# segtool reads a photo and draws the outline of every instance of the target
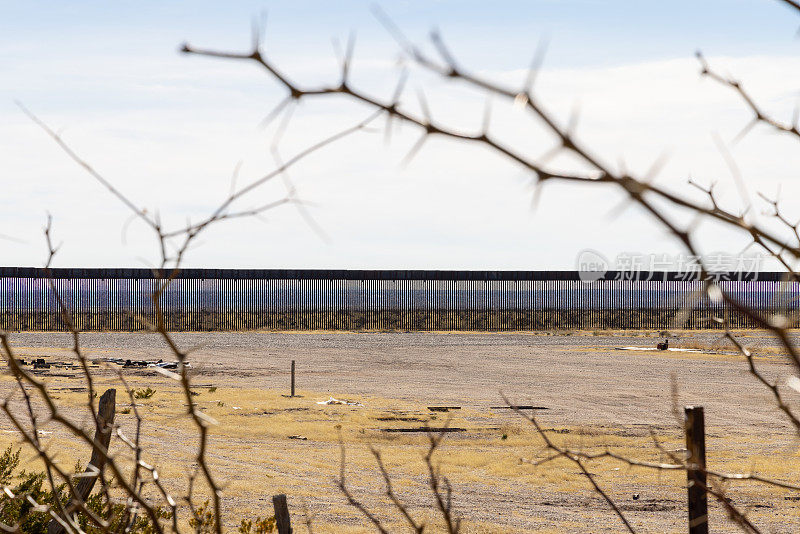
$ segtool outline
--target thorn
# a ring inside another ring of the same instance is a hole
[[[746,136],[759,121],[758,117],[755,117],[749,121],[741,131],[736,135],[732,141],[732,144],[736,144]]]
[[[752,200],[748,192],[743,178],[736,162],[718,134],[715,131],[712,135],[716,145],[728,167],[732,177],[736,185],[742,201],[748,207],[752,205]]]
[[[412,57],[418,58],[420,55],[415,46],[411,43],[383,10],[376,4],[371,5],[371,11],[378,21],[406,53]]]
[[[700,74],[703,76],[710,74],[709,66],[705,59],[705,58],[700,50],[697,50],[695,55],[699,62],[701,66],[701,70]]]
[[[326,233],[324,229],[314,218],[306,207],[310,203],[303,202],[299,200],[292,202],[295,206],[302,219],[317,236],[319,238],[324,242],[329,245],[332,243],[331,237]]]
[[[445,45],[438,29],[434,28],[430,33],[430,37],[439,54],[450,69],[448,76],[453,77],[457,76],[458,72],[454,58]]]
[[[393,97],[391,101],[393,106],[397,104],[399,101],[408,78],[408,69],[403,68],[400,75]]]
[[[523,87],[522,93],[527,94],[531,94],[537,77],[544,60],[548,46],[548,39],[543,37],[540,40],[533,57]]]
[[[418,98],[422,111],[427,123],[430,124],[431,120],[431,116],[425,96],[422,90],[418,90]]]
[[[344,65],[344,54],[341,48],[341,44],[338,37],[334,36],[331,39],[331,44],[335,55],[337,60],[339,61],[340,65]]]
[[[616,206],[609,210],[606,216],[608,221],[613,221],[619,218],[634,202],[630,197],[626,197]]]
[[[628,173],[627,166],[625,161],[621,155],[618,160],[618,165],[619,173],[623,175],[627,175]]]
[[[557,156],[564,148],[562,144],[558,144],[553,147],[537,158],[538,165],[543,166],[550,162],[553,158]]]
[[[490,97],[486,99],[484,113],[482,131],[484,136],[488,133],[490,124],[492,101]]]
[[[269,125],[289,103],[293,100],[291,96],[287,96],[281,100],[259,124],[258,127],[261,129],[266,129]]]
[[[384,142],[387,146],[391,140],[391,135],[392,123],[393,115],[387,111],[385,130],[384,131]]]
[[[251,31],[252,33],[251,38],[252,50],[257,52],[260,48],[260,32],[258,19],[254,16],[251,22]]]
[[[644,178],[644,182],[651,183],[658,175],[665,165],[669,158],[669,153],[665,150],[659,155],[650,167],[645,174]]]
[[[293,105],[287,106],[286,110],[273,138],[272,146],[272,150],[275,151],[277,150],[277,146],[281,140],[284,134],[288,127],[288,123],[293,115],[295,107],[294,102]]]
[[[417,153],[421,148],[427,138],[428,133],[423,133],[408,153],[401,162],[401,167],[406,167],[411,161]]]
[[[691,228],[697,229],[701,223],[705,218],[705,214],[701,212],[697,212],[692,219],[689,225],[687,225]]]
[[[230,191],[231,197],[235,193],[237,180],[243,161],[239,160],[236,164],[233,171],[231,180]]]
[[[347,79],[349,74],[349,70],[351,65],[353,56],[355,44],[355,31],[351,31],[348,38],[347,46],[343,60],[342,69],[343,71],[342,80],[343,85]]]

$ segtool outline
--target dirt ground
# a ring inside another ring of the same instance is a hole
[[[388,433],[384,430],[444,422],[466,430],[448,436],[436,457],[455,488],[455,508],[464,519],[466,532],[601,532],[622,530],[622,525],[573,465],[563,460],[535,467],[521,460],[543,458],[542,443],[529,424],[508,410],[492,408],[503,404],[501,391],[517,404],[536,405],[536,417],[560,443],[594,452],[610,448],[644,461],[667,461],[653,446],[651,432],[673,451],[682,448],[681,428],[673,408],[694,403],[705,406],[710,466],[727,472],[756,470],[777,479],[797,481],[800,467],[796,436],[778,410],[771,407],[769,392],[747,373],[746,363],[719,340],[719,332],[678,332],[670,346],[703,349],[703,353],[625,351],[620,346],[655,347],[659,334],[643,332],[479,333],[184,333],[174,335],[183,347],[190,348],[198,405],[221,423],[212,436],[212,461],[225,485],[226,525],[235,530],[239,518],[270,514],[270,496],[287,492],[298,532],[305,532],[304,517],[312,517],[316,532],[371,532],[367,522],[346,501],[336,487],[340,458],[338,424],[347,450],[347,479],[355,494],[401,532],[399,516],[388,504],[368,446],[379,448],[397,482],[397,489],[414,513],[436,522],[421,456],[425,453],[425,434]],[[590,463],[590,471],[618,502],[636,528],[646,532],[685,532],[685,480],[677,473],[657,473],[605,459]],[[173,490],[180,495],[196,442],[177,388],[169,379],[147,370],[124,370],[135,387],[152,386],[158,393],[142,402],[149,457],[174,479]],[[766,532],[800,531],[800,493],[738,482],[725,491]],[[81,340],[90,358],[171,359],[160,339],[148,334],[86,333]],[[51,361],[71,361],[69,336],[56,333],[17,333],[11,339],[19,357],[44,357]],[[741,339],[756,350],[758,364],[769,377],[783,383],[792,371],[772,340],[753,332],[740,332]],[[80,415],[81,381],[75,372],[52,370],[42,375],[63,403]],[[67,466],[83,455],[62,429],[53,426],[49,439],[63,448]],[[711,518],[713,531],[734,531],[720,506],[713,504]],[[282,397],[288,392],[290,361],[296,360],[299,398]],[[330,396],[358,401],[365,406],[324,406],[316,403]],[[103,386],[114,384],[115,365],[95,369]],[[133,432],[131,415],[120,414],[118,421],[125,433]],[[446,414],[427,410],[436,404],[462,407]],[[4,443],[15,439],[8,422],[2,421]],[[796,404],[799,395],[786,389],[787,400]],[[11,382],[5,379],[0,386],[10,392]]]

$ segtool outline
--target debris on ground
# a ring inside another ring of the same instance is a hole
[[[163,369],[171,370],[174,369],[178,369],[181,363],[177,361],[171,362],[162,362],[160,361],[156,363],[149,364],[148,367],[157,367]],[[188,362],[184,362],[182,365],[187,368],[192,368],[191,364]]]
[[[324,401],[318,401],[317,404],[324,405],[343,405],[363,407],[364,405],[361,403],[354,401],[337,399],[331,396],[328,400]]]
[[[124,368],[153,368],[153,367],[170,370],[174,370],[179,368],[180,362],[178,361],[166,362],[161,359],[157,360],[137,360],[109,357],[92,361],[102,361],[108,363],[112,363],[120,365]],[[187,368],[192,368],[191,364],[187,361],[182,364]]]
[[[439,412],[447,412],[451,410],[459,410],[462,408],[459,406],[429,406],[426,408],[430,411]]]
[[[453,427],[432,427],[424,426],[422,427],[398,428],[388,428],[380,429],[386,432],[413,433],[419,432],[432,433],[466,432],[467,428]]]
[[[685,348],[670,348],[660,349],[652,347],[615,347],[616,350],[646,351],[660,351],[683,352],[698,353],[702,353],[703,351],[699,349]]]
[[[408,416],[398,415],[396,416],[392,415],[390,416],[386,416],[376,417],[375,419],[379,421],[384,421],[413,422],[424,422],[428,419],[418,416]]]
[[[551,409],[543,406],[523,405],[506,405],[504,406],[491,406],[490,409],[501,409],[522,410],[546,410]]]

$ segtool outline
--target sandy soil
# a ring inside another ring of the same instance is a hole
[[[297,387],[309,393],[308,403],[331,396],[359,399],[377,398],[412,404],[423,412],[427,405],[462,405],[466,424],[505,425],[519,423],[517,415],[490,410],[502,402],[500,391],[518,403],[548,407],[538,413],[541,421],[550,427],[606,429],[607,433],[637,439],[637,448],[648,438],[647,428],[679,433],[673,412],[674,403],[705,405],[709,440],[721,450],[732,450],[730,459],[748,468],[748,460],[777,452],[796,459],[796,438],[780,413],[770,406],[770,395],[747,371],[743,360],[717,342],[720,333],[682,332],[672,346],[707,347],[709,352],[701,354],[617,351],[618,346],[655,346],[656,334],[638,333],[554,335],[463,333],[187,333],[174,336],[183,347],[191,347],[196,382],[226,388],[288,392],[290,360],[297,361]],[[478,526],[470,527],[477,532],[550,530],[577,532],[600,532],[621,527],[599,498],[583,486],[536,487],[510,476],[507,480],[491,481],[465,478],[458,488],[458,509]],[[655,482],[642,491],[641,483],[622,474],[620,479],[608,479],[609,486],[622,497],[641,491],[648,497],[623,504],[639,528],[649,532],[684,531],[684,495],[671,486]],[[90,357],[110,356],[135,359],[170,359],[160,339],[148,334],[87,333],[81,337]],[[69,360],[70,338],[57,333],[21,333],[11,336],[20,357],[43,356],[51,360]],[[758,334],[742,332],[742,339],[761,350],[758,362],[767,376],[783,382],[792,370],[770,340]],[[800,526],[794,501],[776,495],[776,506],[754,512],[773,532],[793,532]],[[306,503],[320,521],[356,528],[358,519],[345,513],[341,496],[321,496]],[[315,453],[335,459],[317,471],[309,470],[300,477],[320,488],[330,488],[335,473],[336,442],[321,439]],[[188,432],[159,429],[154,443],[173,449],[191,449]],[[248,473],[269,473],[269,478],[287,475],[293,468],[274,465],[265,470],[255,459]],[[260,441],[239,431],[236,438],[245,447],[275,446],[275,440]],[[165,378],[131,370],[140,382],[162,387]],[[417,488],[408,496],[413,505],[426,509],[426,494]],[[303,454],[304,442],[282,442],[287,454]],[[716,531],[722,530],[722,512],[715,507]],[[75,379],[53,379],[52,384],[75,383]],[[673,379],[678,384],[677,399],[671,395]],[[746,498],[756,502],[764,496],[754,494]],[[226,464],[225,452],[219,453],[219,462]],[[800,400],[790,391],[790,401]],[[365,498],[379,500],[380,494]]]
[[[297,361],[297,387],[310,390],[405,399],[431,404],[451,404],[482,407],[499,404],[502,392],[520,404],[545,405],[564,424],[663,424],[673,413],[670,398],[672,376],[679,382],[680,404],[704,404],[709,424],[716,426],[756,425],[782,428],[786,425],[779,412],[765,414],[760,407],[770,396],[748,373],[742,359],[719,342],[720,333],[683,333],[672,346],[707,346],[711,354],[620,351],[619,347],[634,346],[653,347],[659,339],[653,335],[564,335],[427,333],[182,333],[174,335],[182,346],[193,350],[190,360],[197,370],[197,379],[223,386],[270,388],[288,388],[290,361]],[[112,356],[135,359],[172,359],[160,339],[148,334],[86,333],[81,340],[90,357]],[[70,338],[64,334],[19,333],[13,339],[21,354],[31,353],[69,360]],[[761,362],[766,375],[785,378],[791,370],[787,361],[772,356]],[[772,342],[758,333],[743,333],[741,338],[754,347],[772,347]]]

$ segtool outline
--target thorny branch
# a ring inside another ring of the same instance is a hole
[[[531,422],[538,434],[543,439],[547,449],[552,450],[554,454],[544,461],[548,461],[560,457],[562,457],[572,462],[578,467],[597,493],[604,499],[629,532],[635,533],[634,529],[623,512],[615,502],[602,488],[595,479],[594,475],[587,470],[580,456],[575,454],[568,449],[558,446],[549,436],[541,426],[535,417],[524,414],[513,404],[508,399],[505,395],[501,393],[503,399],[515,412]]]
[[[734,90],[740,97],[753,114],[753,118],[737,136],[738,140],[751,130],[753,126],[759,123],[765,124],[778,131],[790,134],[800,139],[800,130],[798,130],[798,116],[797,109],[791,123],[784,123],[777,120],[768,115],[757,103],[749,93],[745,90],[740,82],[736,80],[722,75],[716,71],[712,70],[705,58],[700,51],[696,55],[701,65],[701,75],[708,77],[713,80]]]
[[[740,214],[717,207],[709,208],[698,202],[679,196],[651,183],[652,176],[641,178],[615,172],[574,137],[574,131],[567,127],[562,127],[554,116],[534,95],[532,86],[516,90],[502,86],[467,72],[457,64],[437,33],[432,34],[432,40],[444,63],[434,61],[409,42],[389,19],[381,15],[383,22],[394,36],[407,56],[423,68],[441,76],[459,80],[469,85],[523,106],[539,119],[556,138],[559,150],[571,152],[595,170],[593,174],[576,174],[556,172],[500,143],[486,130],[472,134],[456,130],[434,121],[426,104],[422,104],[423,116],[416,116],[402,109],[400,100],[405,78],[403,74],[391,100],[384,100],[352,87],[344,69],[341,81],[327,86],[304,87],[292,81],[261,51],[257,40],[254,49],[247,53],[223,52],[198,48],[185,43],[181,49],[185,53],[222,58],[253,61],[260,65],[284,87],[293,101],[314,97],[343,95],[370,106],[392,118],[415,125],[422,130],[421,136],[410,155],[417,151],[427,137],[436,135],[486,146],[499,154],[512,160],[533,173],[537,184],[550,180],[560,180],[573,182],[613,184],[625,191],[629,198],[651,212],[657,209],[646,194],[651,194],[678,207],[687,208],[738,228],[752,235],[759,235],[766,241],[792,252],[796,257],[800,257],[800,245],[790,245],[779,235],[767,229],[752,225]],[[686,232],[673,226],[677,237],[681,238]],[[536,79],[533,70],[528,80]]]
[[[665,201],[674,207],[688,209],[699,216],[708,217],[744,232],[780,260],[781,253],[789,253],[795,260],[800,259],[800,242],[790,242],[776,232],[752,222],[743,214],[722,208],[715,200],[710,207],[702,202],[680,196],[652,183],[652,172],[642,178],[614,171],[575,137],[573,127],[560,125],[556,118],[534,94],[532,84],[536,77],[537,61],[532,67],[524,87],[518,90],[506,87],[466,71],[456,61],[439,34],[434,32],[430,38],[439,55],[439,61],[430,58],[408,40],[389,18],[379,11],[378,17],[396,40],[406,56],[423,69],[443,77],[454,79],[495,96],[509,100],[526,109],[552,133],[557,142],[556,151],[570,152],[595,171],[588,174],[574,174],[551,171],[544,165],[502,144],[486,129],[477,133],[465,133],[434,121],[426,103],[422,100],[422,116],[413,115],[402,108],[400,100],[406,77],[403,73],[391,100],[384,100],[353,87],[348,78],[350,59],[345,57],[340,82],[308,88],[294,82],[285,74],[262,52],[258,38],[254,38],[252,50],[246,53],[226,52],[198,48],[186,43],[180,49],[186,53],[228,59],[252,61],[264,68],[288,93],[287,99],[298,101],[305,98],[341,95],[370,106],[390,118],[416,125],[423,132],[408,156],[413,156],[429,136],[441,136],[485,146],[532,172],[538,187],[548,179],[591,184],[610,184],[623,190],[631,202],[638,204],[673,235],[691,252],[697,255],[690,232],[669,218],[656,201]],[[776,335],[800,373],[800,355],[785,333],[785,319],[781,316],[765,317],[759,312],[737,302],[734,297],[723,292],[721,296],[727,305]],[[758,117],[779,125],[759,109]],[[704,292],[713,285],[705,283]],[[702,276],[707,278],[707,271],[703,268]],[[287,105],[284,99],[278,107]],[[779,252],[775,253],[771,247],[776,247]]]
[[[534,93],[534,84],[541,60],[539,52],[521,89],[509,88],[472,73],[460,66],[437,32],[430,37],[439,57],[432,59],[411,43],[383,13],[378,15],[408,58],[425,71],[456,80],[523,108],[552,134],[557,144],[550,154],[570,152],[592,170],[582,173],[557,172],[547,166],[547,158],[534,159],[507,146],[491,133],[488,110],[481,129],[473,133],[459,131],[435,120],[423,96],[420,102],[422,114],[407,112],[400,102],[408,74],[402,73],[391,98],[383,99],[355,88],[350,80],[354,40],[350,40],[341,58],[341,79],[328,85],[308,87],[295,83],[262,53],[257,32],[251,52],[243,53],[220,52],[183,45],[182,52],[228,59],[253,61],[262,67],[289,93],[265,119],[267,123],[304,98],[340,95],[373,107],[374,113],[360,123],[314,145],[284,162],[276,153],[277,169],[238,189],[234,175],[229,196],[203,220],[173,229],[164,229],[159,217],[149,214],[76,153],[57,133],[22,106],[23,111],[73,160],[155,233],[160,249],[159,280],[152,297],[155,319],[150,328],[161,336],[180,363],[179,373],[169,375],[181,384],[191,418],[198,431],[197,469],[212,493],[215,532],[222,532],[220,489],[207,463],[208,429],[214,421],[194,407],[186,365],[187,351],[180,348],[168,331],[161,308],[161,297],[177,274],[189,246],[209,226],[225,220],[254,216],[284,204],[293,204],[303,211],[303,203],[295,197],[293,186],[287,185],[287,197],[254,208],[234,209],[236,202],[316,151],[363,128],[382,114],[387,118],[387,137],[393,120],[414,124],[422,133],[406,158],[410,160],[431,136],[447,137],[487,148],[529,170],[537,187],[550,180],[592,184],[607,184],[624,192],[631,203],[638,204],[680,241],[693,254],[696,250],[691,233],[665,214],[661,203],[684,209],[742,231],[786,267],[787,275],[798,279],[790,263],[800,259],[800,235],[798,223],[792,221],[779,209],[778,201],[762,196],[772,207],[771,215],[791,234],[790,238],[751,221],[747,214],[726,209],[717,202],[713,189],[699,187],[710,204],[679,195],[651,182],[660,165],[642,177],[613,169],[576,138],[574,116],[564,126]],[[94,439],[60,411],[44,383],[18,365],[7,335],[0,333],[0,344],[27,406],[29,425],[25,425],[13,412],[7,399],[0,406],[46,466],[49,483],[54,492],[62,480],[74,498],[71,476],[60,469],[51,454],[38,440],[39,424],[27,386],[44,402],[47,420],[61,424],[82,441],[96,448]],[[120,460],[106,450],[101,451],[117,486],[125,493],[129,527],[141,510],[149,517],[156,532],[164,532],[156,508],[141,495],[145,483],[153,484],[172,511],[172,531],[178,531],[177,505],[161,483],[156,468],[143,462],[140,435],[142,421],[130,388],[125,384],[136,419],[136,433],[132,441],[117,428],[117,435],[134,454],[135,467],[127,478]],[[553,454],[539,464],[561,456],[574,463],[632,533],[633,529],[623,513],[586,468],[584,463],[604,457],[645,468],[670,470],[686,468],[685,462],[670,453],[671,464],[634,461],[611,451],[589,454],[561,447],[553,442],[534,418],[528,418]],[[702,265],[704,293],[723,300],[728,309],[744,315],[778,338],[799,374],[800,355],[788,335],[789,318],[781,314],[766,315],[734,299],[707,278],[708,270]],[[768,115],[739,82],[716,72],[698,52],[702,74],[736,92],[754,116],[738,138],[759,123],[799,138],[797,112],[791,122],[782,122]],[[431,459],[443,436],[430,435],[430,446],[425,459],[434,500],[449,533],[459,532],[460,521],[452,515],[452,487]],[[755,526],[713,484],[727,480],[747,480],[798,491],[799,486],[751,474],[728,474],[706,470],[713,483],[706,490],[723,504],[733,520],[749,531],[758,532]],[[757,369],[752,353],[737,340],[726,324],[726,335],[746,358],[750,373],[770,391],[777,405],[800,434],[800,421],[783,397],[780,389]],[[94,399],[96,388],[68,309],[50,281],[64,323],[73,336],[73,352],[80,363],[87,386],[89,412],[97,423]],[[389,499],[416,533],[426,528],[415,520],[395,492],[379,452],[373,451]],[[380,532],[387,532],[381,521],[350,493],[345,483],[343,446],[339,487],[351,504],[362,512]],[[55,520],[68,532],[81,531],[73,515],[60,502],[57,510],[49,510]],[[97,525],[105,524],[80,499],[72,503]],[[52,245],[49,222],[45,233],[49,251],[47,270],[58,248]],[[192,495],[196,476],[191,476],[187,501],[196,518]],[[98,473],[107,496],[109,489],[104,473]],[[800,12],[800,4],[792,0],[781,1]],[[284,131],[288,113],[279,129]]]
[[[158,241],[161,258],[157,269],[157,282],[152,298],[155,319],[150,329],[160,335],[179,362],[179,373],[163,372],[180,383],[188,408],[188,414],[196,427],[198,435],[197,467],[211,493],[214,517],[213,528],[219,534],[222,530],[222,511],[219,486],[208,464],[208,428],[216,422],[194,406],[186,362],[188,351],[181,349],[168,330],[161,305],[161,297],[179,272],[184,255],[198,235],[213,224],[230,219],[254,216],[284,204],[301,204],[294,196],[295,190],[290,188],[288,197],[252,208],[234,209],[235,203],[317,151],[367,126],[378,115],[374,113],[362,121],[312,145],[279,164],[276,169],[238,189],[233,182],[230,194],[203,220],[175,229],[165,229],[157,215],[151,216],[144,208],[139,208],[118,188],[75,152],[54,130],[21,105],[24,112],[52,138],[67,154],[154,232]],[[129,440],[118,428],[116,434],[134,453],[134,464],[129,481],[121,461],[100,445],[83,429],[67,418],[60,410],[44,384],[18,364],[7,335],[0,332],[0,343],[9,366],[27,403],[32,431],[26,431],[20,421],[13,416],[7,402],[2,403],[3,409],[44,463],[51,488],[56,495],[60,482],[66,483],[75,507],[105,529],[109,525],[90,511],[75,490],[69,475],[59,469],[51,453],[41,447],[38,441],[38,420],[25,385],[32,386],[45,406],[48,420],[61,424],[73,435],[96,448],[127,500],[124,525],[131,526],[141,511],[145,513],[156,532],[164,532],[158,510],[144,498],[143,489],[146,484],[153,484],[171,511],[172,531],[178,531],[177,504],[160,481],[157,469],[143,461],[140,441],[142,420],[131,389],[119,374],[129,396],[136,421],[135,439]],[[80,339],[69,310],[50,277],[50,267],[57,251],[51,239],[51,220],[49,216],[45,234],[48,250],[48,259],[45,266],[50,289],[57,303],[63,324],[72,336],[74,353],[82,369],[88,397],[87,408],[96,424],[99,418],[94,404],[96,389],[88,361],[80,345]],[[58,501],[59,509],[50,511],[59,528],[68,532],[81,532],[73,513]],[[101,471],[97,476],[102,480],[101,488],[110,503],[109,486]],[[197,518],[191,495],[195,480],[192,476],[188,498],[190,512]],[[170,253],[169,241],[179,239],[174,253]],[[151,475],[145,480],[142,476],[143,470]]]
[[[439,55],[438,61],[431,59],[409,41],[387,17],[379,13],[383,23],[396,39],[406,56],[424,69],[443,77],[455,79],[495,96],[508,99],[530,111],[556,138],[558,144],[553,152],[564,151],[572,153],[595,170],[589,174],[575,174],[556,172],[501,143],[489,131],[489,121],[484,118],[483,129],[475,134],[453,129],[435,121],[424,98],[419,99],[423,115],[414,115],[402,109],[400,99],[407,76],[404,71],[391,99],[384,100],[353,87],[349,80],[350,53],[343,61],[340,82],[325,86],[305,87],[294,82],[262,53],[257,38],[250,53],[222,52],[196,48],[186,43],[181,49],[186,53],[257,62],[287,90],[289,96],[278,107],[283,107],[287,102],[313,97],[341,95],[371,106],[387,116],[387,135],[393,119],[416,125],[422,132],[406,159],[412,158],[430,136],[441,136],[485,146],[502,156],[516,162],[533,173],[537,187],[548,180],[612,184],[624,191],[631,201],[640,205],[665,227],[693,254],[697,253],[690,231],[681,228],[653,203],[654,198],[742,230],[786,268],[787,276],[797,280],[797,275],[784,254],[788,253],[793,261],[800,259],[800,242],[799,223],[790,221],[780,210],[777,202],[762,196],[773,208],[772,216],[792,232],[791,241],[765,227],[751,222],[746,215],[725,209],[717,201],[712,187],[705,189],[693,182],[705,195],[710,205],[677,195],[652,183],[652,172],[642,178],[614,171],[574,137],[574,121],[563,127],[532,91],[538,63],[530,70],[523,90],[513,90],[468,72],[459,65],[439,34],[434,32],[430,38]],[[711,298],[721,299],[730,310],[740,313],[777,337],[795,367],[795,372],[800,373],[800,356],[787,331],[790,325],[787,316],[778,313],[768,316],[741,303],[710,281],[706,266],[702,265],[703,291]],[[783,123],[769,116],[739,82],[722,76],[710,68],[702,54],[698,53],[702,74],[736,91],[754,115],[753,121],[737,137],[745,135],[754,124],[761,123],[799,138],[797,112],[791,123]],[[800,434],[800,420],[784,400],[777,384],[769,382],[756,368],[752,355],[727,328],[726,334],[746,358],[751,374],[770,390],[778,406]],[[629,530],[634,531],[623,513],[603,490],[584,466],[583,461],[591,459],[555,445],[542,430],[535,419],[531,419],[548,447],[576,464]],[[763,478],[753,474],[728,474],[708,472],[716,480],[750,480],[788,489],[798,489],[794,485]],[[707,491],[720,500],[732,518],[746,530],[757,531],[753,524],[712,487]],[[686,468],[682,464],[648,465],[653,468]],[[602,454],[622,461],[631,461],[609,452]],[[387,480],[388,496],[394,502],[391,486]],[[792,7],[800,9],[794,1],[785,1]],[[379,465],[385,478],[385,470]]]
[[[663,454],[668,456],[672,463],[659,463],[636,460],[607,449],[601,452],[591,453],[560,446],[553,441],[534,416],[525,414],[515,408],[518,414],[530,422],[544,442],[547,450],[554,452],[540,460],[520,459],[524,463],[540,466],[559,458],[564,458],[574,463],[591,484],[593,488],[609,505],[630,533],[635,531],[619,507],[597,482],[594,475],[586,468],[585,462],[608,458],[621,462],[629,466],[661,471],[685,471],[690,468],[697,469],[696,465],[690,466],[684,459],[680,458],[673,452],[666,449],[651,432],[655,447]],[[753,481],[785,489],[800,490],[800,486],[775,480],[768,479],[755,474],[732,474],[715,471],[704,468],[703,470],[711,480],[711,484],[707,484],[702,488],[720,503],[733,521],[747,532],[760,533],[759,529],[747,518],[746,514],[733,505],[722,489],[718,488],[720,481],[729,481],[734,480]]]
[[[423,459],[428,473],[428,485],[440,517],[448,534],[459,534],[461,530],[461,519],[457,516],[453,507],[453,490],[448,478],[441,473],[439,465],[434,459],[434,455],[441,445],[446,434],[444,431],[436,432],[429,430],[427,434],[429,445]],[[386,488],[385,493],[393,507],[403,518],[414,533],[421,534],[426,531],[427,525],[415,519],[407,504],[402,501],[394,490],[391,477],[383,462],[381,453],[376,448],[370,448]],[[366,517],[381,534],[386,534],[390,532],[383,521],[354,495],[346,483],[345,475],[346,469],[346,451],[339,426],[340,458],[340,469],[338,487],[349,503]]]

